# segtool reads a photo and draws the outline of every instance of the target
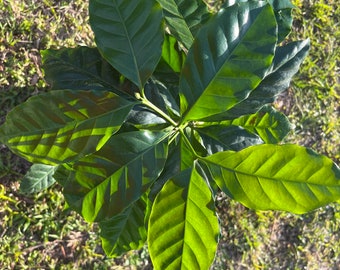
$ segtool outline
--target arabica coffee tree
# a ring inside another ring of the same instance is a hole
[[[43,67],[51,88],[49,92],[32,97],[11,111],[0,129],[0,141],[18,155],[34,163],[22,182],[22,191],[36,192],[58,182],[62,187],[67,204],[87,221],[98,223],[104,251],[110,257],[119,256],[132,249],[138,249],[147,243],[154,269],[209,269],[214,259],[219,237],[219,224],[214,201],[220,192],[250,208],[260,210],[280,210],[301,214],[340,199],[340,169],[330,159],[302,146],[279,143],[292,129],[287,117],[272,106],[276,96],[286,89],[309,50],[309,40],[288,42],[286,38],[291,30],[293,5],[287,0],[242,0],[226,1],[217,12],[210,12],[205,2],[198,0],[90,0],[89,7],[90,24],[95,35],[96,48],[82,47],[42,51]]]

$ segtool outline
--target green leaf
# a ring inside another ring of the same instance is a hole
[[[252,133],[242,127],[233,125],[226,125],[217,124],[201,128],[197,128],[196,130],[200,136],[202,143],[206,149],[209,155],[222,151],[231,150],[238,151],[243,149],[252,145],[262,144],[263,142],[261,138],[255,134]]]
[[[131,1],[119,0],[106,1],[100,0],[90,0],[89,10],[91,26],[95,34],[95,40],[99,50],[107,61],[116,69],[135,84],[141,89],[156,67],[162,52],[163,33],[162,12],[160,5],[156,1],[148,0],[129,0]]]
[[[281,142],[284,138],[291,130],[291,125],[287,117],[282,113],[276,110],[272,107],[268,106],[263,108],[255,114],[245,115],[233,120],[223,122],[223,124],[227,124],[234,125],[242,127],[251,132],[259,135],[262,140],[266,143],[277,143]]]
[[[195,169],[189,168],[169,180],[157,196],[152,207],[149,221],[148,234],[148,245],[151,258],[155,269],[208,269],[214,258],[217,245],[217,238],[219,233],[218,222],[215,212],[214,204],[210,190],[206,182]]]
[[[162,83],[159,81],[150,79],[145,86],[145,91],[144,91],[146,98],[150,101],[165,113],[169,115],[176,120],[180,117],[179,111],[179,107],[175,99],[172,95],[170,90]]]
[[[260,210],[282,210],[300,214],[310,211],[334,201],[339,200],[340,196],[340,172],[339,167],[328,158],[317,154],[311,150],[297,145],[269,145],[266,144],[249,147],[239,152],[220,152],[203,159],[209,169],[211,176],[224,193],[248,207]]]
[[[145,217],[147,206],[147,196],[146,194],[138,200],[127,207],[124,211],[117,215],[107,220],[104,220],[98,223],[101,231],[100,235],[102,242],[102,246],[106,255],[109,257],[115,257],[119,256],[128,251],[132,250],[136,250],[142,248],[146,240],[147,233],[145,225]]]
[[[257,87],[272,63],[276,43],[277,27],[273,11],[270,5],[263,5],[262,1],[255,4],[244,3],[222,10],[201,29],[188,55],[181,74],[180,85],[181,114],[185,114],[183,121],[202,119],[212,115],[221,113],[231,108],[249,95],[250,91]]]
[[[268,1],[272,6],[274,10],[276,19],[278,26],[278,43],[282,42],[289,33],[290,33],[292,25],[293,19],[291,13],[292,9],[296,8],[295,7],[291,2],[290,0],[268,0]],[[235,4],[235,3],[252,2],[256,2],[252,0],[226,0],[221,7],[226,8]]]
[[[165,128],[169,125],[168,124],[164,119],[160,117],[153,111],[143,105],[136,105],[130,112],[127,118],[126,123],[126,124],[134,126],[137,129],[160,130]]]
[[[21,181],[20,186],[20,190],[21,192],[30,194],[39,192],[46,189],[55,183],[55,180],[53,176],[58,166],[54,166],[42,164],[33,164]]]
[[[184,63],[186,57],[185,53],[181,49],[176,39],[173,37],[169,35],[165,35],[162,50],[162,58],[168,65],[173,71],[178,73],[181,72],[182,67]]]
[[[179,41],[183,44],[186,49],[190,48],[193,42],[196,33],[200,28],[202,24],[206,22],[209,18],[210,14],[205,3],[201,0],[157,0],[162,6],[166,22],[171,34]]]
[[[303,40],[305,41],[292,42],[280,47],[276,47],[275,56],[271,67],[266,76],[257,88],[251,92],[248,98],[242,101],[226,112],[205,118],[204,121],[221,121],[227,119],[234,119],[246,114],[252,114],[258,111],[262,107],[267,104],[275,101],[277,95],[278,95],[289,87],[291,79],[298,70],[301,64],[308,52],[310,44],[309,40]]]
[[[112,67],[106,60],[102,58],[97,48],[81,47],[75,48],[64,48],[56,50],[49,49],[41,51],[43,66],[45,73],[45,77],[53,90],[69,89],[76,90],[111,90],[118,94],[119,88],[119,80],[120,74],[115,70]]]
[[[120,128],[129,112],[135,103],[129,102],[110,92],[102,91],[91,91],[59,90],[32,97],[26,102],[18,106],[8,114],[5,124],[0,127],[0,139],[14,152],[32,162],[54,165],[73,161],[87,155],[99,150],[114,133]]]
[[[64,187],[64,192],[65,198],[70,206],[84,217],[88,221],[100,221],[106,218],[110,218],[120,213],[133,202],[139,199],[142,195],[159,176],[164,166],[167,155],[167,139],[168,133],[164,132],[137,131],[116,134],[107,142],[101,150],[91,155],[85,157],[73,164],[73,170]]]

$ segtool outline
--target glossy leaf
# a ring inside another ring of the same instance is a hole
[[[221,11],[202,28],[188,54],[182,73],[180,84],[181,113],[185,115],[183,121],[202,119],[212,115],[221,113],[231,108],[249,95],[250,91],[257,87],[271,65],[274,55],[274,50],[277,38],[276,23],[271,5],[265,5],[261,2],[257,2],[257,8],[247,3],[236,5]]]
[[[340,199],[340,169],[328,158],[317,154],[309,149],[295,145],[272,145],[266,144],[247,148],[239,152],[220,152],[203,159],[208,167],[212,177],[224,193],[248,207],[260,210],[283,210],[299,214],[307,212]]]
[[[310,44],[309,40],[303,40],[305,41],[292,42],[280,47],[276,47],[276,51],[272,66],[265,77],[257,88],[250,93],[248,98],[242,101],[226,112],[205,118],[204,121],[221,121],[227,119],[234,119],[246,114],[252,114],[256,112],[266,104],[274,102],[277,95],[278,95],[289,87],[291,79],[298,70],[301,64],[308,52]]]
[[[131,1],[119,0],[106,1],[104,0],[90,0],[89,10],[90,18],[90,24],[95,34],[95,40],[99,50],[107,61],[116,69],[135,84],[141,89],[156,67],[162,52],[163,33],[162,12],[160,5],[156,1],[148,0],[129,0]]]
[[[178,40],[183,44],[186,49],[189,49],[193,43],[196,32],[199,30],[201,25],[209,19],[210,15],[207,8],[206,4],[201,0],[157,0],[162,6],[166,22],[171,34]]]
[[[146,98],[150,101],[165,113],[176,119],[178,119],[180,115],[179,112],[179,107],[176,101],[171,92],[163,83],[157,80],[149,80],[147,84],[145,86],[145,91],[144,91]]]
[[[209,155],[222,151],[231,150],[238,151],[243,149],[252,145],[262,144],[263,140],[257,135],[248,131],[242,127],[234,125],[221,125],[217,124],[197,129],[196,130],[200,136],[202,143],[206,149]]]
[[[168,65],[173,71],[178,73],[181,72],[182,67],[184,63],[184,61],[186,57],[184,52],[180,47],[176,39],[170,35],[165,35],[162,50],[162,58]]]
[[[142,105],[136,105],[130,112],[127,118],[126,123],[127,125],[131,125],[135,127],[137,130],[139,129],[160,130],[166,128],[169,124],[162,118],[153,111],[146,107]]]
[[[161,174],[156,181],[152,187],[150,193],[149,197],[152,202],[155,198],[160,191],[166,182],[173,177],[183,171],[193,166],[194,162],[197,158],[197,154],[204,156],[206,155],[206,152],[202,145],[198,142],[196,137],[194,131],[188,128],[183,131],[183,134],[176,134],[176,139],[173,138],[173,142],[169,145],[169,154],[168,156]],[[194,146],[195,150],[198,153],[195,154],[190,146],[190,145]],[[186,136],[186,138],[183,137]]]
[[[43,66],[46,80],[50,83],[53,90],[69,89],[76,90],[111,90],[119,94],[119,80],[120,74],[115,70],[112,67],[106,60],[102,58],[97,48],[81,47],[75,48],[64,48],[57,50],[50,49],[41,51]]]
[[[279,43],[284,40],[285,37],[290,33],[292,25],[293,19],[291,13],[292,9],[296,8],[295,7],[291,2],[290,0],[268,0],[268,1],[272,6],[274,10],[276,19],[278,26],[278,43]],[[235,4],[240,3],[249,2],[247,3],[255,2],[252,0],[226,0],[221,7],[226,8]]]
[[[55,172],[58,167],[56,166],[47,165],[43,164],[33,164],[21,181],[20,186],[20,191],[24,193],[30,194],[39,192],[46,189],[55,183],[55,180],[53,176]]]
[[[151,258],[155,269],[208,269],[214,258],[217,245],[217,238],[219,233],[218,222],[215,212],[212,195],[205,181],[195,169],[187,169],[168,181],[158,195],[152,207],[149,221],[148,232],[148,246]]]
[[[168,134],[164,132],[138,131],[130,132],[120,133],[112,137],[101,150],[78,161],[73,164],[73,171],[64,187],[64,194],[68,204],[88,221],[100,221],[107,218],[110,218],[120,213],[127,207],[134,202],[139,199],[142,195],[157,178],[160,174],[164,166],[167,155],[167,139]]]
[[[223,125],[228,124],[242,127],[251,132],[259,135],[262,140],[266,143],[278,143],[282,141],[287,134],[291,131],[291,127],[290,123],[288,119],[285,115],[271,107],[264,107],[258,112],[254,114],[249,115],[245,115],[233,120],[223,122],[222,121]]]
[[[145,195],[133,203],[122,212],[119,214],[107,220],[99,222],[100,231],[100,235],[102,242],[102,246],[106,255],[109,257],[115,257],[119,256],[128,251],[132,250],[136,250],[142,248],[146,240],[147,233],[144,219],[145,219],[146,210],[147,206],[147,196]]]
[[[99,150],[114,133],[120,128],[129,112],[135,103],[129,102],[122,98],[110,92],[102,91],[83,91],[61,90],[32,97],[26,102],[16,107],[13,111],[8,114],[5,124],[0,127],[0,138],[12,151],[32,162],[54,165],[69,162]]]

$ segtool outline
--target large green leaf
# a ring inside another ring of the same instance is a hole
[[[287,117],[282,113],[276,110],[272,107],[268,106],[263,108],[255,114],[245,115],[233,120],[229,120],[221,122],[220,125],[231,125],[238,126],[242,127],[251,132],[259,135],[262,140],[266,143],[277,143],[281,142],[284,138],[291,130],[291,125]]]
[[[55,172],[58,167],[56,166],[47,165],[43,164],[33,164],[21,181],[20,186],[20,190],[21,192],[30,194],[34,193],[39,192],[49,187],[55,183],[55,180],[53,176]]]
[[[266,104],[274,102],[277,96],[278,95],[289,87],[291,79],[298,70],[300,65],[306,56],[308,52],[310,44],[309,40],[292,42],[280,47],[276,47],[275,56],[271,67],[266,76],[257,88],[251,92],[247,99],[242,101],[226,112],[205,118],[204,121],[222,121],[226,119],[234,119],[246,114],[253,114]]]
[[[206,158],[202,159],[206,164],[212,177],[223,192],[248,207],[260,210],[283,210],[299,214],[309,211],[340,199],[340,172],[339,167],[328,158],[317,154],[311,150],[297,145],[272,145],[266,144],[249,147],[239,152],[234,152],[230,151],[217,153]]]
[[[272,6],[274,10],[278,26],[278,43],[284,40],[285,37],[290,33],[292,25],[293,19],[291,13],[292,9],[296,7],[290,2],[292,1],[289,0],[268,0],[268,1]],[[250,2],[255,2],[252,0],[226,0],[221,7],[226,8],[233,5],[237,3]],[[260,0],[254,0],[258,1]]]
[[[255,134],[250,132],[244,128],[240,126],[232,125],[226,125],[217,124],[201,128],[197,128],[196,130],[200,136],[202,143],[206,149],[209,155],[222,151],[231,150],[238,151],[243,149],[252,145],[262,144],[263,140]]]
[[[180,91],[181,111],[185,116],[183,121],[203,119],[208,116],[221,113],[231,108],[237,103],[246,98],[250,91],[257,87],[272,63],[277,37],[277,26],[273,11],[270,5],[262,2],[244,3],[222,10],[202,28],[188,54],[182,73],[180,81]]]
[[[116,69],[135,84],[142,89],[146,81],[151,75],[156,67],[162,52],[163,33],[162,10],[160,6],[156,1],[150,0],[113,0],[109,1],[101,0],[90,0],[89,10],[91,26],[95,34],[95,39],[99,50],[107,61]]]
[[[53,90],[69,89],[78,90],[111,90],[117,93],[119,89],[119,80],[120,74],[115,70],[112,67],[106,60],[102,58],[97,48],[81,47],[75,48],[64,48],[57,50],[50,49],[41,51],[43,66],[46,80],[50,83]]]
[[[151,258],[155,269],[208,269],[214,258],[217,245],[217,238],[219,233],[218,222],[215,212],[214,204],[210,190],[206,182],[195,169],[189,168],[169,180],[157,196],[152,207],[149,221],[148,234],[148,245]]]
[[[129,102],[116,95],[111,92],[101,91],[85,91],[59,90],[32,97],[26,102],[18,106],[8,114],[5,124],[0,127],[0,140],[4,142],[12,151],[32,162],[48,164],[53,165],[72,161],[99,150],[114,133],[120,128],[129,112],[135,103]]]
[[[85,157],[73,164],[73,170],[64,186],[64,191],[65,199],[72,208],[81,214],[88,221],[100,221],[106,218],[110,218],[120,213],[127,207],[135,201],[139,199],[151,184],[155,181],[162,171],[167,155],[167,139],[168,133],[164,132],[136,131],[116,134],[105,144],[101,150],[91,155]]]
[[[200,0],[157,0],[162,6],[166,22],[171,34],[178,40],[183,44],[186,49],[190,48],[193,42],[196,32],[200,29],[201,25],[206,22],[210,18],[210,14],[204,1]]]
[[[133,250],[140,249],[145,243],[147,234],[146,230],[145,221],[145,217],[147,206],[147,193],[145,195],[125,209],[123,212],[107,220],[104,220],[98,223],[101,231],[100,235],[102,242],[102,246],[104,250],[106,255],[110,257],[115,257],[119,256],[128,251]]]

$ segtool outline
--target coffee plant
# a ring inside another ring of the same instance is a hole
[[[274,108],[274,102],[277,96],[288,87],[309,49],[309,40],[288,42],[287,37],[291,30],[292,23],[291,10],[295,7],[287,0],[226,0],[216,13],[200,0],[90,0],[89,8],[90,24],[95,35],[96,48],[82,47],[41,51],[46,78],[52,87],[49,92],[32,97],[11,111],[0,129],[0,141],[17,154],[34,164],[22,181],[21,188],[23,192],[37,192],[57,182],[62,186],[67,204],[87,221],[98,223],[104,251],[110,257],[115,257],[133,249],[139,249],[147,242],[154,269],[208,269],[213,262],[219,238],[219,224],[214,201],[220,192],[250,208],[260,210],[280,210],[301,214],[340,199],[340,168],[328,158],[302,146],[280,143],[292,128],[286,116]]]

